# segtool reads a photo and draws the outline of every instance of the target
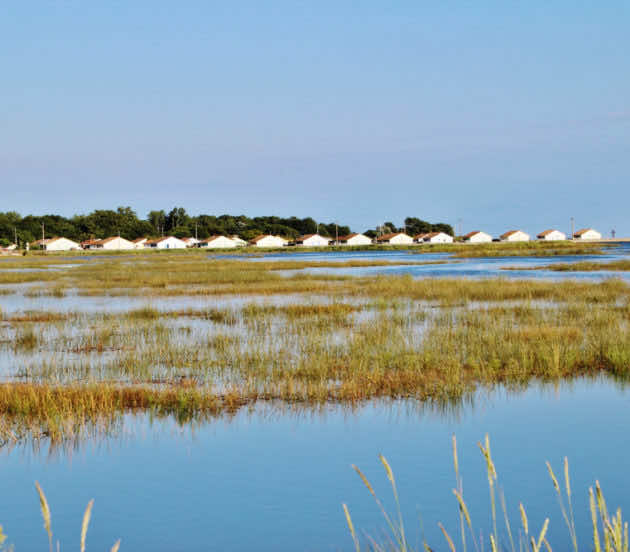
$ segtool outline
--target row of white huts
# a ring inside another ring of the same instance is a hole
[[[118,236],[101,239],[92,239],[79,243],[63,237],[57,237],[39,240],[30,245],[49,251],[88,250],[174,249],[196,247],[212,249],[227,249],[248,246],[267,248],[279,248],[287,246],[322,247],[331,245],[360,246],[374,244],[407,245],[429,243],[445,244],[454,242],[453,237],[443,232],[433,232],[411,236],[403,232],[396,232],[382,235],[374,239],[358,233],[354,233],[333,239],[316,234],[308,234],[291,241],[279,236],[265,234],[256,237],[248,242],[236,236],[215,235],[203,240],[192,238],[179,238],[168,236],[155,239],[141,238],[131,241]],[[511,230],[501,235],[498,241],[511,242],[521,242],[530,241],[530,235],[520,230]],[[491,235],[482,231],[474,231],[463,236],[463,241],[471,243],[486,243],[494,241]],[[573,236],[574,240],[585,241],[599,240],[603,237],[598,231],[589,228],[578,231]],[[536,235],[539,241],[557,241],[566,240],[566,236],[563,232],[551,229]]]

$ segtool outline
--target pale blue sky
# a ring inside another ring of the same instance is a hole
[[[313,216],[321,220],[341,220],[359,231],[388,219],[399,224],[406,214],[454,224],[462,217],[465,230],[485,229],[495,234],[516,226],[534,233],[553,226],[567,231],[571,215],[579,225],[630,235],[630,2],[468,2],[368,1],[137,2],[6,2],[0,12],[0,210],[65,214],[130,204],[142,216],[152,209],[183,205],[190,213]]]

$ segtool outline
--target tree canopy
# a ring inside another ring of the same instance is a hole
[[[196,236],[201,239],[214,235],[238,235],[247,240],[261,234],[276,234],[291,239],[304,234],[318,233],[328,237],[345,235],[351,232],[350,226],[317,222],[312,217],[300,218],[296,217],[262,216],[250,218],[244,215],[206,215],[190,216],[183,207],[174,207],[168,211],[163,210],[151,211],[142,220],[130,206],[122,206],[114,210],[97,210],[85,215],[81,214],[68,218],[53,214],[37,216],[33,215],[22,216],[14,211],[0,213],[0,243],[14,243],[16,233],[19,243],[32,242],[43,237],[63,236],[76,241],[119,235],[130,240],[147,236],[173,235],[177,237]],[[442,223],[433,224],[414,217],[407,217],[403,228],[398,228],[389,221],[379,228],[387,232],[403,231],[405,226],[408,234],[441,230],[453,236],[453,230],[450,225]],[[376,235],[378,230],[370,230],[365,235]]]
[[[454,237],[454,231],[452,225],[445,223],[433,223],[414,217],[407,217],[404,221],[404,226],[398,228],[393,222],[386,222],[374,229],[366,231],[365,234],[371,237],[375,237],[381,234],[400,232],[404,232],[411,236],[424,233],[437,232],[443,232]]]

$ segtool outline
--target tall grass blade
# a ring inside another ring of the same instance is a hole
[[[504,519],[509,539],[512,552],[515,552],[515,547],[510,523],[505,499],[504,493],[501,489],[499,496],[501,503],[502,510],[504,515]]]
[[[489,436],[487,433],[485,439],[485,446],[480,443],[478,445],[486,461],[489,490],[491,502],[491,507],[493,527],[493,532],[495,540],[497,546],[499,546],[499,542],[496,518],[496,508],[495,491],[494,487],[497,478],[497,474],[491,455]]]
[[[391,531],[400,546],[402,546],[402,542],[398,530],[391,519],[391,518],[385,509],[382,503],[376,494],[372,486],[367,478],[363,473],[357,466],[353,464],[352,467],[359,476],[368,490],[372,495]]]
[[[91,516],[92,509],[94,500],[92,498],[89,502],[84,513],[83,520],[82,522],[80,548],[81,552],[85,552],[85,548],[86,536]]]
[[[597,508],[595,498],[592,487],[589,487],[589,501],[591,516],[593,531],[593,538],[594,552],[601,552],[601,544],[599,536],[598,525]]]
[[[50,552],[52,552],[52,541],[51,518],[51,514],[49,506],[45,495],[42,488],[36,480],[35,485],[39,496],[41,513],[44,521],[44,527],[47,533],[49,541],[49,548]]]
[[[355,547],[356,552],[360,552],[360,546],[354,527],[347,505],[344,502],[343,508],[346,519],[347,524],[349,528]]]
[[[569,516],[570,526],[569,528],[575,552],[578,552],[577,533],[575,527],[575,522],[572,501],[570,480],[569,473],[569,464],[568,459],[565,455],[564,462],[564,468],[565,486],[567,495],[567,499],[569,510]]]
[[[528,520],[525,509],[522,503],[519,503],[519,509],[523,528],[526,538],[529,534],[528,527]]]
[[[398,515],[399,529],[401,552],[407,552],[408,549],[405,535],[404,526],[396,484],[393,472],[387,460],[383,455],[378,455],[384,467],[388,478],[391,484],[395,500]]]
[[[456,547],[455,549],[454,543],[450,536],[444,527],[441,523],[437,523],[440,528],[448,544],[451,551],[452,552],[456,552]]]
[[[452,440],[453,459],[456,482],[456,489],[455,493],[460,505],[459,511],[460,525],[460,530],[463,552],[466,552],[467,548],[465,531],[464,520],[465,515],[464,512],[465,509],[467,521],[472,533],[472,529],[467,509],[463,500],[463,485],[459,475],[459,467],[456,436],[453,433]]]

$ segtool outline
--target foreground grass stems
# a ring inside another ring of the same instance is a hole
[[[44,492],[38,482],[34,482],[39,497],[41,514],[44,522],[44,528],[47,534],[49,543],[49,552],[53,552],[53,537],[51,515],[50,507]],[[86,541],[87,533],[94,501],[93,499],[89,501],[83,516],[81,528],[80,541],[80,548],[81,552],[85,552],[86,546]],[[120,545],[119,539],[110,550],[110,552],[118,552]],[[0,546],[5,538],[0,527]],[[60,544],[58,540],[56,546],[56,550],[60,551]]]
[[[491,454],[489,438],[486,434],[484,444],[479,443],[479,447],[485,460],[489,485],[492,520],[492,529],[489,536],[490,552],[509,551],[551,552],[552,548],[547,538],[549,526],[549,516],[545,519],[539,532],[530,535],[529,523],[525,508],[521,502],[518,507],[521,524],[518,541],[514,541],[504,494],[500,492],[499,497],[504,516],[507,541],[503,543],[497,526],[495,493],[498,476]],[[589,487],[589,504],[591,516],[593,538],[592,549],[596,552],[628,552],[630,548],[628,522],[623,521],[620,508],[613,515],[609,514],[601,487],[596,480],[595,491]],[[365,476],[358,467],[352,465],[378,506],[391,533],[391,537],[386,544],[382,544],[367,536],[367,549],[376,552],[412,552],[405,539],[399,499],[392,469],[383,455],[379,456],[391,485],[397,512],[398,520],[394,522]],[[567,526],[572,547],[575,552],[579,551],[573,511],[568,459],[564,459],[564,492],[549,462],[545,463],[558,498],[563,518]],[[456,487],[453,491],[456,498],[459,511],[461,538],[461,550],[465,552],[467,548],[465,525],[469,528],[471,539],[476,552],[485,549],[481,533],[476,536],[469,511],[463,496],[462,484],[459,468],[456,440],[453,436],[453,453]],[[362,548],[354,526],[348,506],[344,502],[343,510],[356,552],[360,552]],[[442,523],[437,523],[450,552],[457,552],[456,543]],[[422,548],[425,552],[433,552],[434,548],[423,539]]]

